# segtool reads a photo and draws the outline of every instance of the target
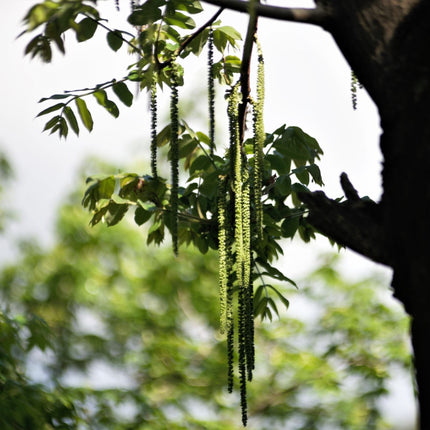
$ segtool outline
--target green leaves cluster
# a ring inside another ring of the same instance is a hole
[[[92,38],[97,28],[100,17],[99,13],[96,8],[81,0],[72,1],[53,1],[47,0],[33,6],[28,12],[24,18],[24,23],[27,29],[20,35],[42,29],[26,46],[25,53],[34,57],[38,57],[45,62],[50,62],[52,59],[52,43],[64,54],[65,50],[63,35],[68,31],[73,31],[78,42],[83,42]]]
[[[63,94],[56,94],[50,97],[41,99],[40,102],[44,102],[48,100],[63,100],[41,111],[37,116],[40,117],[55,112],[57,113],[46,123],[43,131],[50,131],[50,135],[58,131],[59,137],[67,137],[70,127],[76,135],[79,135],[80,127],[77,118],[79,118],[82,124],[88,131],[92,131],[94,123],[92,115],[84,98],[85,96],[92,95],[98,103],[110,114],[115,118],[119,116],[119,109],[117,104],[109,98],[106,89],[111,89],[116,97],[125,105],[129,107],[133,102],[133,95],[124,81],[117,81],[114,79],[110,81],[90,89],[77,90]],[[76,113],[71,106],[73,101],[75,105]]]
[[[74,1],[60,0],[58,2],[45,1],[32,7],[24,18],[26,29],[21,35],[43,29],[26,46],[25,53],[49,63],[52,58],[52,43],[64,54],[66,50],[64,42],[66,33],[73,32],[78,42],[85,42],[93,38],[98,28],[106,33],[106,42],[112,50],[117,51],[126,44],[133,53],[138,55],[138,61],[129,66],[126,77],[89,88],[81,92],[77,91],[54,95],[40,101],[63,99],[69,99],[65,104],[57,103],[42,111],[38,116],[62,110],[46,123],[44,130],[66,137],[70,128],[77,134],[79,129],[75,114],[68,105],[71,101],[91,95],[95,96],[99,104],[115,117],[119,115],[118,107],[103,91],[110,86],[126,106],[131,106],[133,97],[126,87],[127,81],[140,83],[140,89],[150,90],[155,71],[159,86],[172,84],[172,60],[178,57],[183,59],[191,53],[199,55],[207,43],[209,35],[208,23],[196,29],[196,24],[192,16],[202,13],[203,9],[199,1],[159,0],[151,0],[133,6],[127,22],[133,27],[122,30],[109,27],[108,21],[100,16],[94,1],[92,6],[81,0]],[[235,73],[240,71],[240,59],[226,52],[231,48],[236,49],[241,36],[235,29],[229,26],[223,26],[213,18],[209,23],[213,28],[213,45],[221,56],[213,65],[213,76],[224,84],[231,84]],[[91,114],[85,103],[78,101],[78,113],[85,127],[90,131],[94,128]],[[183,69],[178,65],[176,78],[178,86],[183,84]]]
[[[310,181],[322,185],[321,175],[316,163],[322,153],[317,141],[299,128],[282,126],[274,132],[266,135],[262,193],[263,197],[263,232],[261,240],[253,239],[255,269],[252,275],[252,280],[271,278],[278,281],[294,282],[279,271],[273,264],[283,251],[279,241],[286,238],[291,239],[297,234],[306,242],[315,236],[315,231],[306,221],[306,209],[297,197],[297,192],[307,191]],[[188,174],[187,184],[179,187],[178,214],[179,218],[178,231],[179,246],[192,244],[205,254],[209,249],[218,249],[217,203],[219,184],[219,177],[228,176],[230,171],[231,154],[227,153],[224,158],[217,155],[210,157],[210,139],[205,133],[193,131],[188,124],[182,121],[178,133],[179,158],[183,168]],[[134,221],[139,225],[148,224],[147,243],[161,244],[172,227],[172,212],[170,202],[171,186],[165,178],[133,173],[122,173],[117,175],[95,176],[88,179],[88,185],[82,204],[92,212],[91,225],[103,222],[110,226],[116,225],[129,211],[134,212]],[[279,299],[278,295],[269,287],[264,287],[264,293],[255,300],[255,316],[271,318],[272,314],[278,312],[272,301]],[[157,134],[157,144],[161,148],[170,142],[171,128],[169,124]],[[249,154],[249,164],[252,170],[252,143],[250,138],[243,146]],[[265,296],[273,296],[273,300],[267,301]],[[286,300],[280,300],[286,305]]]
[[[2,429],[11,430],[22,428],[42,429],[52,425],[66,429],[74,428],[69,424],[76,420],[76,410],[73,404],[64,395],[60,387],[56,386],[50,390],[40,384],[36,383],[29,378],[26,371],[26,362],[33,352],[52,350],[53,335],[52,330],[43,319],[29,312],[13,313],[0,308],[0,408],[1,412],[0,425]],[[1,295],[3,300],[5,292],[0,290]],[[4,277],[4,272],[0,276]]]

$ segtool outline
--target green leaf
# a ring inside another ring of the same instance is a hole
[[[99,181],[98,182],[98,191],[98,199],[110,199],[114,191],[115,187],[115,179],[113,176],[109,176],[104,179]]]
[[[205,176],[203,182],[199,188],[201,194],[202,194],[209,198],[213,198],[217,193],[218,189],[218,179],[219,173],[216,171],[214,171]]]
[[[69,94],[55,94],[47,98],[41,98],[39,101],[39,103],[53,99],[51,100],[63,99],[71,97],[71,95]]]
[[[158,220],[153,223],[148,232],[147,243],[148,244],[149,244],[153,242],[158,245],[159,244],[163,241],[164,237],[164,223],[160,220]]]
[[[256,260],[257,263],[267,271],[263,273],[273,278],[278,280],[283,281],[290,283],[296,287],[296,283],[284,275],[279,270],[272,266],[266,261],[260,257],[259,256]]]
[[[214,45],[222,54],[229,43],[233,47],[237,47],[236,41],[241,40],[241,36],[239,32],[232,27],[228,26],[223,26],[216,28],[213,32],[213,37]]]
[[[92,94],[94,95],[94,96],[100,105],[104,107],[109,113],[115,117],[115,118],[119,116],[119,110],[116,104],[110,100],[108,99],[107,94],[105,90],[98,90]]]
[[[206,254],[207,253],[209,248],[207,238],[200,235],[196,235],[194,239],[194,243],[202,254]]]
[[[127,211],[129,206],[126,204],[118,204],[111,201],[111,202],[108,207],[108,210],[105,216],[105,221],[108,226],[113,226],[119,223],[124,217]]]
[[[55,42],[59,50],[64,54],[65,54],[65,50],[64,43],[62,37],[62,29],[60,28],[59,21],[58,19],[53,19],[46,24],[45,29],[45,34],[47,37]]]
[[[132,105],[133,99],[133,95],[129,90],[127,86],[124,82],[118,82],[113,85],[112,89],[113,91],[120,100],[124,104],[129,107]]]
[[[108,44],[112,50],[117,51],[120,49],[123,43],[122,34],[120,31],[116,30],[112,31],[107,32],[107,40]]]
[[[78,112],[83,123],[87,130],[92,131],[93,127],[93,120],[91,114],[88,109],[85,101],[79,97],[75,99],[76,105],[78,109]]]
[[[133,82],[139,82],[143,80],[145,75],[140,72],[142,71],[136,70],[131,70],[128,75],[127,78],[129,80]]]
[[[318,158],[323,153],[316,140],[304,132],[298,127],[288,127],[274,143],[274,147],[281,153],[290,159],[297,160],[296,164],[302,164],[307,161],[313,163],[315,158]]]
[[[267,285],[265,286],[273,290],[277,295],[281,301],[284,305],[287,310],[288,310],[289,306],[289,302],[282,294],[279,290],[271,285]]]
[[[116,182],[114,176],[110,176],[99,179],[92,177],[88,178],[86,182],[91,183],[86,190],[82,201],[82,205],[90,210],[100,209],[107,206],[114,191]]]
[[[46,3],[40,3],[32,7],[29,11],[24,18],[26,24],[29,31],[31,31],[47,21],[55,12],[55,8],[50,3],[44,2]],[[55,7],[59,7],[56,4]]]
[[[102,220],[106,213],[108,209],[108,206],[106,206],[101,209],[95,212],[91,220],[90,219],[90,224],[91,226],[95,226],[97,224]]]
[[[117,194],[112,194],[111,199],[114,202],[118,204],[128,204],[126,205],[134,204],[134,202],[128,199],[126,199],[122,197]]]
[[[295,183],[291,185],[291,190],[296,193],[303,192],[309,192],[309,189],[305,186],[299,183]]]
[[[308,171],[311,175],[314,182],[321,186],[325,185],[324,184],[322,179],[321,172],[319,168],[316,164],[312,164],[306,167]]]
[[[199,13],[203,11],[203,9],[200,2],[196,0],[171,0],[168,4],[172,9],[185,11],[191,14],[195,14]]]
[[[157,206],[152,202],[143,201],[139,199],[137,201],[138,206],[145,210],[145,211],[153,213],[157,208]]]
[[[78,134],[79,136],[79,128],[77,120],[75,115],[72,109],[68,106],[66,106],[63,111],[64,114],[70,126],[77,136]]]
[[[78,26],[76,30],[76,35],[78,42],[83,42],[90,39],[94,36],[96,29],[97,31],[98,24],[96,20],[91,18],[87,17],[78,23]]]
[[[291,179],[289,175],[280,175],[276,180],[275,185],[275,189],[278,191],[280,195],[285,197],[286,198],[291,192]]]
[[[66,138],[68,134],[68,127],[67,123],[65,119],[61,117],[59,120],[59,135],[60,137],[64,137]],[[53,130],[51,133],[52,134]]]
[[[40,34],[31,40],[28,44],[25,49],[25,55],[32,53],[31,54],[32,58],[39,55],[43,62],[50,62],[52,58],[52,51],[49,38],[42,34]]]
[[[208,169],[211,165],[211,161],[210,158],[205,155],[199,155],[192,163],[190,169],[190,174],[193,174],[195,171],[204,170]]]
[[[279,314],[275,301],[270,297],[267,298],[267,303],[268,307],[270,306],[279,318]],[[270,317],[269,315],[270,320],[273,320]]]
[[[166,3],[162,0],[148,0],[137,8],[128,18],[129,23],[134,26],[141,26],[145,25],[150,24],[162,18],[162,13],[160,7]]]
[[[191,51],[194,55],[198,56],[200,55],[203,49],[207,42],[209,31],[210,30],[206,29],[205,30],[201,32],[195,37],[192,40],[186,47],[184,51],[181,53],[181,57],[186,57]]]
[[[56,125],[58,124],[59,120],[61,117],[62,116],[58,115],[52,118],[46,123],[44,128],[43,131],[44,131],[48,130],[52,128]]]
[[[290,170],[290,160],[285,158],[280,152],[276,151],[275,150],[272,154],[268,154],[265,158],[269,161],[272,169],[277,171],[279,175],[288,174]]]
[[[261,294],[260,292],[260,297],[257,299],[254,298],[254,316],[256,317],[260,315],[260,316],[263,321],[264,316],[263,316],[265,311],[267,307],[267,297],[263,296],[261,298]],[[259,289],[262,291],[264,287],[262,284],[257,291],[258,293]]]
[[[58,103],[40,112],[36,117],[39,117],[44,115],[55,111],[60,109],[66,105],[63,103]]]
[[[148,211],[139,206],[138,206],[135,211],[134,219],[137,225],[139,225],[139,226],[143,224],[149,220],[153,214],[153,212]]]
[[[209,148],[211,143],[208,136],[202,132],[198,131],[196,134],[196,136],[200,142],[206,144]]]
[[[165,22],[170,25],[176,26],[180,28],[187,29],[194,29],[196,25],[194,20],[188,16],[176,11],[172,14],[167,14],[167,15],[164,19]]]
[[[289,237],[293,238],[299,226],[300,222],[300,217],[293,214],[290,216],[285,218],[281,226],[282,233],[284,237]]]
[[[293,170],[293,172],[297,178],[302,184],[307,185],[309,184],[309,174],[305,166],[301,166]]]

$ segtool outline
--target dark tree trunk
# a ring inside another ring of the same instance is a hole
[[[317,4],[330,12],[331,19],[325,27],[333,36],[348,62],[378,107],[383,131],[380,143],[384,158],[383,179],[384,192],[379,204],[359,200],[345,176],[341,181],[348,201],[342,204],[329,199],[321,192],[301,196],[302,200],[310,206],[309,222],[322,232],[342,244],[378,262],[391,266],[394,271],[392,284],[395,296],[403,303],[412,320],[412,340],[420,409],[420,430],[430,429],[430,170],[428,166],[430,159],[430,0],[326,0]]]

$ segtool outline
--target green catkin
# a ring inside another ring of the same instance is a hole
[[[210,151],[210,155],[213,156],[215,147],[215,92],[213,70],[213,31],[212,26],[209,30],[208,41],[208,97],[209,119],[209,129]]]
[[[255,221],[257,237],[261,240],[263,232],[263,218],[262,195],[262,182],[264,166],[264,146],[265,138],[263,114],[264,106],[265,80],[264,82],[264,61],[260,44],[256,40],[258,51],[257,87],[257,100],[253,104],[253,117],[254,139],[254,174],[253,181],[254,195]]]
[[[226,202],[226,237],[227,269],[228,273],[227,284],[227,299],[226,306],[227,328],[228,329],[227,336],[227,347],[228,369],[228,373],[227,377],[228,381],[228,392],[233,392],[234,372],[234,315],[233,302],[234,282],[235,272],[234,274],[233,253],[234,231],[233,215],[234,211],[233,204],[234,202],[232,198],[230,201]],[[226,196],[229,189],[228,182],[226,184]]]
[[[247,347],[246,351],[247,369],[247,375],[248,381],[252,381],[253,376],[253,372],[255,368],[255,354],[254,331],[254,304],[253,287],[253,283],[251,279],[248,285],[247,295],[247,299],[246,303],[247,307],[246,311],[247,317],[247,324],[246,329],[247,337],[246,341]]]
[[[233,250],[234,232],[233,220],[232,219],[233,210],[231,210],[232,201],[228,202],[230,210],[227,210],[226,217],[226,223],[227,245],[226,249],[227,253],[227,265],[228,275],[226,312],[227,320],[227,348],[228,370],[227,381],[228,379],[228,392],[233,392],[234,372],[234,319],[233,302],[234,280]]]
[[[250,358],[250,351],[253,345],[250,345],[251,333],[249,332],[250,326],[249,322],[254,316],[250,313],[249,304],[249,285],[251,277],[251,233],[250,210],[250,191],[249,176],[246,164],[242,170],[242,234],[243,246],[242,250],[243,254],[242,259],[236,263],[242,265],[241,273],[242,277],[239,287],[239,332],[238,336],[239,342],[239,363],[240,385],[240,392],[242,416],[242,422],[245,427],[247,423],[247,389],[246,385],[247,381],[252,379],[252,372]]]
[[[246,321],[247,317],[246,312],[246,296],[243,291],[239,291],[238,316],[238,328],[239,368],[240,390],[240,399],[242,418],[242,422],[245,427],[247,424],[247,373],[246,352],[247,348],[246,341]]]
[[[227,355],[228,363],[227,388],[229,393],[233,393],[234,381],[234,325],[235,324],[231,323],[228,330],[227,335]]]
[[[252,370],[254,361],[253,350],[253,335],[250,331],[254,324],[249,322],[253,315],[250,305],[252,295],[249,289],[251,278],[251,233],[250,184],[247,159],[242,152],[239,129],[239,104],[241,99],[237,84],[230,93],[228,110],[230,130],[230,155],[232,167],[231,175],[233,182],[234,208],[234,247],[235,251],[234,265],[238,294],[238,321],[237,325],[238,347],[238,360],[240,387],[240,398],[242,414],[242,422],[245,427],[247,423],[247,380],[252,378]],[[228,351],[231,355],[231,348],[232,339],[228,345]]]
[[[233,280],[235,276],[234,272],[233,243],[235,239],[235,202],[236,198],[234,193],[230,193],[231,197],[228,203],[229,209],[226,216],[228,217],[227,228],[228,245],[227,249],[229,278],[228,276],[227,299],[227,318],[228,322],[227,343],[228,365],[228,392],[233,392],[234,370],[234,337],[233,306]],[[229,176],[230,182],[235,183],[235,168],[236,150],[239,145],[238,103],[239,104],[238,84],[233,87],[228,99],[229,137],[230,171]]]
[[[242,176],[243,183],[242,200],[242,214],[244,251],[243,268],[242,290],[244,306],[244,324],[243,328],[244,332],[245,348],[246,359],[247,379],[251,382],[254,365],[254,351],[253,296],[253,288],[251,276],[251,215],[250,186],[250,181],[248,169],[243,169]]]
[[[150,92],[151,96],[150,104],[151,122],[151,149],[150,147],[151,155],[151,170],[153,178],[158,178],[157,165],[157,111],[157,73],[154,71],[153,73]]]
[[[178,133],[179,129],[178,108],[178,86],[177,65],[174,61],[172,64],[172,79],[170,105],[171,137],[171,179],[172,183],[171,188],[170,204],[172,213],[172,224],[171,231],[173,250],[174,254],[178,256],[178,203],[179,197],[178,198],[179,179],[179,148]]]
[[[244,254],[243,259],[244,268],[243,275],[243,283],[247,286],[251,277],[251,217],[250,194],[250,188],[249,173],[246,165],[242,172],[242,214],[243,246],[243,250]],[[246,157],[244,161],[246,162]]]
[[[227,182],[227,177],[219,177],[218,210],[218,232],[219,252],[218,250],[219,258],[219,284],[220,306],[220,331],[223,335],[228,329],[228,310],[227,305],[228,297],[227,290],[228,288],[229,272],[227,249],[227,239],[228,229],[226,212]]]

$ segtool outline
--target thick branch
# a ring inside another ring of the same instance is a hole
[[[307,206],[309,210],[308,222],[323,234],[341,245],[349,248],[367,257],[376,262],[391,266],[392,260],[386,245],[385,232],[381,219],[379,206],[374,202],[368,199],[357,199],[356,193],[345,174],[342,174],[342,183],[345,193],[353,198],[340,203],[327,197],[323,192],[319,191],[308,193],[300,193],[299,197]]]
[[[259,4],[256,7],[256,12],[258,16],[288,21],[304,23],[326,27],[329,23],[331,17],[327,10],[321,7],[313,8],[288,8]],[[240,0],[203,0],[207,3],[228,9],[240,12],[248,13],[249,9],[249,2]]]

